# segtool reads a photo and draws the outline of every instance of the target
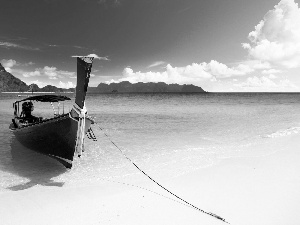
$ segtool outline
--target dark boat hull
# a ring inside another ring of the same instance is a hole
[[[64,115],[40,122],[40,123],[33,124],[19,128],[11,129],[19,142],[26,147],[35,151],[51,156],[59,161],[68,168],[72,168],[72,163],[75,152],[75,148],[77,135],[78,125],[78,121],[70,116],[70,114],[64,114]],[[85,134],[89,128],[92,122],[86,118]]]

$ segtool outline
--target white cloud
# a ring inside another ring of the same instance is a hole
[[[103,57],[99,57],[98,55],[94,54],[89,54],[88,57],[94,57],[96,59],[109,61],[110,60],[107,56]]]
[[[17,48],[20,46],[18,45],[13,43],[7,42],[0,42],[0,46],[3,47],[10,48],[8,47],[13,47]]]
[[[249,65],[243,64],[239,64],[238,66],[230,68],[224,64],[218,62],[214,60],[208,63],[204,62],[199,64],[197,63],[193,63],[184,67],[174,67],[169,64],[165,67],[165,71],[161,72],[154,72],[150,71],[146,72],[140,72],[142,71],[135,72],[129,67],[124,68],[123,73],[123,78],[116,80],[111,80],[109,83],[113,82],[128,81],[132,83],[143,82],[164,82],[170,84],[170,83],[187,84],[194,84],[209,81],[214,82],[220,79],[235,76],[240,76],[245,75],[254,71]]]
[[[14,65],[18,65],[18,64],[15,60],[11,59],[8,60],[4,59],[0,61],[2,62],[1,63],[3,67],[4,67],[6,71],[11,73],[12,71],[12,67],[16,66]]]
[[[280,70],[274,69],[270,69],[268,70],[264,70],[263,69],[262,74],[269,74],[282,73],[282,71]]]
[[[110,7],[108,6],[117,7],[121,6],[121,0],[98,0],[98,3],[101,5],[105,5],[105,7]]]
[[[94,57],[92,58],[102,60],[109,61],[111,60],[107,57],[109,56],[102,57],[99,57],[99,56],[93,53],[94,54],[90,54],[85,57]],[[74,57],[82,57],[84,56],[73,55],[75,56],[71,56]]]
[[[2,67],[9,68],[10,68],[14,66],[15,65],[17,65],[17,62],[15,60],[11,59],[8,60],[4,59],[0,61],[2,62],[0,63],[4,66]]]
[[[258,78],[260,77],[253,76],[255,77],[251,77],[247,78],[246,82],[242,83],[241,86],[246,87],[267,87],[267,88],[271,87],[275,87],[277,86],[273,81],[266,77],[263,77],[265,76]]]
[[[119,79],[109,81],[111,82],[130,81],[131,83],[142,82],[163,82],[167,83],[192,84],[207,87],[217,91],[224,90],[237,90],[262,91],[299,90],[299,88],[286,79],[282,79],[278,74],[283,72],[288,72],[285,68],[291,68],[300,67],[300,9],[294,0],[281,0],[274,8],[268,12],[249,35],[250,43],[243,43],[242,47],[248,51],[249,59],[240,63],[230,67],[215,60],[209,62],[195,63],[181,67],[174,67],[168,64],[163,72],[155,72],[149,71],[145,72],[137,71],[127,66],[123,71],[123,77]],[[248,77],[244,82],[239,82],[239,77],[254,74],[265,74],[261,77],[255,76]],[[162,61],[155,61],[146,68],[151,68],[166,63]],[[231,77],[235,79],[225,79]]]
[[[57,87],[60,88],[66,88],[66,89],[70,88],[74,88],[76,86],[71,82],[70,81],[65,83],[61,81],[60,81]]]
[[[250,60],[252,61],[247,61],[249,62],[249,66],[255,70],[264,69],[270,69],[271,67],[270,63],[268,62],[264,62],[257,60]]]
[[[244,75],[254,71],[250,66],[244,64],[240,64],[236,67],[230,68],[225,65],[225,64],[217,62],[218,61],[212,60],[211,61],[211,62],[207,64],[206,62],[202,63],[203,66],[205,70],[206,71],[215,76],[218,78],[223,78],[235,76]]]
[[[249,33],[249,38],[252,44],[246,43],[242,44],[243,48],[247,49],[250,56],[256,59],[269,62],[273,64],[277,64],[289,68],[300,67],[300,10],[294,0],[281,0],[274,8],[268,12],[255,28],[255,30]]]
[[[157,61],[155,62],[154,62],[148,66],[146,67],[149,68],[150,68],[165,64],[165,62],[163,61]]]
[[[209,72],[217,77],[226,77],[230,76],[230,74],[234,72],[234,71],[230,69],[224,64],[218,62],[212,59],[210,63],[207,63],[203,62],[202,64],[205,69],[205,71]]]
[[[45,86],[48,85],[47,83],[37,80],[33,81],[30,82],[36,84],[41,88]]]
[[[16,60],[10,59],[7,60],[5,59],[1,60],[0,62],[3,66],[7,72],[12,73],[24,73],[24,72],[19,69],[16,69],[15,65],[16,66],[27,66],[35,64],[33,62],[25,63],[16,62]],[[34,76],[34,75],[38,76],[38,74],[32,74],[29,72],[25,72],[25,76],[25,77]]]
[[[37,70],[32,72],[27,72],[23,73],[23,76],[26,77],[30,77],[41,76],[41,75],[40,71]]]
[[[56,67],[51,67],[45,66],[42,70],[43,73],[51,79],[54,77],[57,77],[58,75]]]
[[[292,91],[294,90],[299,91],[299,88],[289,80],[287,79],[283,79],[285,80],[280,80],[279,83],[280,86],[288,88],[291,88],[291,92]]]
[[[46,66],[43,68],[38,68],[34,71],[30,72],[27,72],[23,73],[23,76],[26,77],[43,76],[45,76],[52,80],[60,78],[68,77],[69,78],[75,76],[75,72],[64,71],[62,70],[57,70],[57,68],[56,67],[52,67]]]
[[[143,82],[164,82],[169,84],[172,83],[177,83],[182,84],[193,83],[205,80],[212,78],[212,75],[204,70],[203,65],[194,63],[185,67],[172,67],[169,63],[166,67],[166,70],[162,72],[151,72],[153,71],[145,72],[135,72],[130,68],[125,68],[123,71],[123,78],[117,80],[113,80],[110,82],[128,81],[132,83]]]
[[[37,80],[33,81],[30,82],[36,84],[41,88],[48,85],[57,86],[59,88],[66,88],[66,89],[70,88],[74,88],[76,86],[71,82],[63,82],[61,81],[57,84],[59,85],[56,85],[52,83],[47,83],[42,81]]]
[[[244,90],[251,91],[290,91],[299,90],[299,88],[290,81],[288,79],[280,80],[276,82],[269,76],[269,78],[264,76],[260,77],[255,76],[253,77],[248,77],[246,81],[241,83],[235,84],[234,83],[235,86],[243,88]]]
[[[270,74],[269,77],[271,79],[276,79],[278,77],[273,74]]]
[[[41,50],[38,48],[27,46],[22,45],[9,42],[0,42],[0,47],[9,48],[16,48],[28,50]]]
[[[36,63],[30,62],[29,63],[25,63],[22,65],[27,66],[34,65]]]

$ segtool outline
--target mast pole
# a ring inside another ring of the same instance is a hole
[[[75,149],[79,157],[81,156],[84,146],[85,124],[85,118],[87,111],[86,107],[85,106],[85,99],[88,85],[92,66],[93,61],[94,57],[90,56],[76,56],[77,58],[77,82],[75,99],[75,103],[72,108],[71,115],[75,114],[78,119],[78,125],[76,142]]]

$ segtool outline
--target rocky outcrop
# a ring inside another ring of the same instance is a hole
[[[24,82],[17,78],[13,76],[13,75],[6,71],[4,67],[3,67],[0,62],[0,91],[3,92],[23,92],[28,90],[28,86]]]
[[[5,68],[3,67],[1,63],[0,64],[0,72],[6,72]]]

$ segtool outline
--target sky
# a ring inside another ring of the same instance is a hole
[[[49,84],[64,88],[74,87],[76,83],[76,60],[70,56],[96,54],[101,58],[94,61],[90,82],[90,86],[96,86],[100,83],[128,81],[132,83],[141,82],[159,82],[197,85],[210,92],[267,92],[271,91],[290,92],[300,92],[300,15],[299,0],[151,0],[9,0],[1,0],[0,15],[0,61],[7,71],[28,84],[35,83],[42,87]]]

